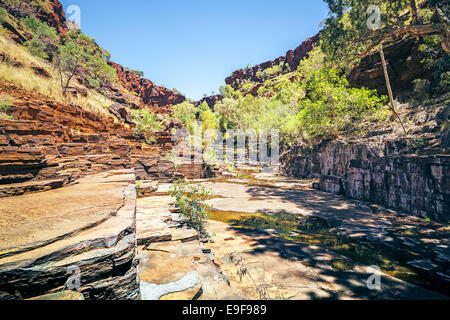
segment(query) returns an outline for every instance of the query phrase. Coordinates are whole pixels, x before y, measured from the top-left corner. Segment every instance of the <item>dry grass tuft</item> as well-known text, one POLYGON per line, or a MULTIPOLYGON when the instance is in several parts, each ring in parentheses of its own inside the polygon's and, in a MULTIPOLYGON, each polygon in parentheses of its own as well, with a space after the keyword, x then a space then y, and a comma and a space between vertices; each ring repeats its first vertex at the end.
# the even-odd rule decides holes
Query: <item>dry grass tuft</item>
POLYGON ((0 120, 13 120, 13 119, 10 113, 13 106, 13 99, 11 96, 3 94, 1 94, 0 97, 0 120))

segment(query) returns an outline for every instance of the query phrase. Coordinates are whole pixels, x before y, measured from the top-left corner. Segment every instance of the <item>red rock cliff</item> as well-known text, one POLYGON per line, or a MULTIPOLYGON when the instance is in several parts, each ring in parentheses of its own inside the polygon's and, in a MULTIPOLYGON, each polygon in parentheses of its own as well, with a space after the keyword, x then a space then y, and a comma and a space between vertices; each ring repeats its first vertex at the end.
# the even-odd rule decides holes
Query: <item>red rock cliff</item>
POLYGON ((151 106, 156 111, 164 113, 169 112, 168 107, 182 102, 186 100, 184 96, 167 88, 155 85, 152 81, 141 77, 139 74, 126 69, 122 66, 114 62, 110 62, 110 65, 116 69, 117 75, 121 85, 128 91, 137 95, 141 100, 143 104, 151 106))
POLYGON ((248 80, 256 82, 260 82, 256 75, 260 71, 264 71, 264 70, 279 64, 282 62, 288 64, 291 70, 295 70, 298 66, 301 60, 305 58, 319 40, 319 33, 311 38, 309 38, 306 40, 299 46, 296 49, 287 51, 285 56, 282 56, 272 61, 268 61, 250 68, 237 70, 238 71, 233 72, 231 76, 225 79, 226 85, 232 85, 236 83, 236 80, 241 81, 248 80))
POLYGON ((57 29, 59 33, 64 35, 68 30, 66 23, 66 18, 64 10, 62 4, 57 0, 48 0, 48 6, 49 10, 47 11, 39 7, 37 13, 38 17, 49 25, 57 29))
MULTIPOLYGON (((414 38, 410 37, 392 43, 384 46, 384 53, 386 60, 390 81, 394 95, 405 93, 410 95, 413 85, 413 80, 418 79, 424 79, 431 80, 431 70, 425 65, 421 63, 423 57, 419 50, 420 41, 414 38)), ((362 59, 360 63, 352 70, 348 78, 350 85, 354 87, 367 87, 371 89, 375 89, 381 94, 387 94, 386 84, 379 52, 375 52, 362 59)))

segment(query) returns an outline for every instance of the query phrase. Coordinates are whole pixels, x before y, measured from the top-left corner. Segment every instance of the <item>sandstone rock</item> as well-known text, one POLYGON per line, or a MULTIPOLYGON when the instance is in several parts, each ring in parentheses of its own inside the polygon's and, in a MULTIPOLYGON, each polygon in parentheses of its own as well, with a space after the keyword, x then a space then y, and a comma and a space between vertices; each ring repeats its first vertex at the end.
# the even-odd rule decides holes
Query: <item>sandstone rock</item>
POLYGON ((37 7, 37 17, 48 24, 50 26, 56 28, 57 31, 63 35, 68 31, 66 23, 66 19, 64 10, 62 4, 57 0, 48 0, 48 9, 44 8, 40 6, 37 7))
POLYGON ((57 293, 48 294, 28 299, 29 300, 85 300, 83 295, 84 294, 69 290, 65 290, 57 293))
POLYGON ((158 284, 152 284, 141 281, 141 289, 142 300, 159 300, 159 298, 170 293, 182 291, 189 289, 196 285, 198 280, 198 276, 197 272, 193 271, 189 272, 180 279, 176 281, 169 283, 157 285, 158 284))
POLYGON ((126 123, 135 125, 131 118, 128 112, 124 106, 120 104, 116 103, 115 103, 108 108, 108 110, 120 120, 121 120, 126 123))
POLYGON ((450 129, 447 129, 443 134, 441 137, 440 142, 441 147, 444 148, 450 148, 450 129))
POLYGON ((31 39, 29 38, 28 38, 23 34, 16 28, 10 23, 7 21, 3 21, 2 24, 3 27, 10 32, 11 32, 11 38, 16 42, 20 44, 24 44, 27 41, 31 39))
POLYGON ((426 259, 419 259, 417 260, 409 261, 408 264, 414 267, 425 271, 429 271, 437 267, 438 266, 430 261, 432 260, 426 259))
MULTIPOLYGON (((407 38, 396 41, 388 45, 384 46, 384 52, 388 66, 388 71, 393 92, 397 95, 404 93, 413 93, 413 80, 418 79, 428 80, 431 79, 431 73, 425 64, 419 62, 423 59, 418 49, 420 42, 416 39, 408 36, 407 38)), ((387 94, 384 76, 381 64, 381 58, 379 52, 374 53, 365 57, 357 67, 352 70, 348 79, 351 86, 360 87, 366 87, 370 89, 375 89, 381 94, 387 94)), ((419 93, 422 95, 427 92, 423 91, 419 93)), ((421 89, 427 90, 426 86, 421 89)))
POLYGON ((313 178, 322 177, 320 189, 330 191, 343 191, 344 195, 352 198, 371 202, 396 209, 401 209, 418 216, 425 214, 431 218, 445 223, 450 219, 449 214, 448 191, 446 177, 450 169, 449 157, 445 155, 416 156, 398 155, 397 144, 393 149, 386 152, 387 156, 373 158, 367 144, 331 142, 316 147, 312 150, 306 147, 302 152, 303 156, 295 156, 283 164, 281 170, 288 175, 305 178, 313 178), (329 176, 340 177, 330 179, 329 176), (337 181, 342 178, 342 183, 337 181))
POLYGON ((66 94, 71 94, 73 96, 77 96, 79 93, 82 96, 86 97, 88 94, 87 89, 79 87, 70 87, 66 88, 66 94))
POLYGON ((121 170, 95 175, 81 179, 76 184, 53 191, 0 199, 1 214, 0 221, 0 291, 5 295, 14 295, 17 291, 23 299, 63 291, 70 276, 69 267, 80 271, 80 291, 86 299, 139 299, 139 286, 137 278, 137 271, 135 227, 135 205, 136 199, 134 175, 131 170, 121 170), (21 206, 17 207, 17 202, 21 202, 21 206))
POLYGON ((196 106, 200 106, 203 102, 206 102, 211 109, 213 110, 214 105, 219 102, 222 98, 222 96, 220 95, 213 95, 206 97, 201 99, 201 100, 194 102, 195 107, 196 106))

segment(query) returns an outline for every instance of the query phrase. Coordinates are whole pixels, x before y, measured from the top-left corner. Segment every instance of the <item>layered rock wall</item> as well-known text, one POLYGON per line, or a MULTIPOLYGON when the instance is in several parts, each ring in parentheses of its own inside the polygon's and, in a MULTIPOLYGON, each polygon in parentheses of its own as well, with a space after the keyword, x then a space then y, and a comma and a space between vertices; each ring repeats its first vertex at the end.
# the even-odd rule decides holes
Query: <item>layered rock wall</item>
POLYGON ((387 148, 386 156, 380 157, 373 156, 372 152, 365 144, 332 142, 316 148, 300 151, 300 155, 284 160, 282 170, 285 174, 305 178, 321 178, 317 187, 324 191, 340 194, 356 199, 372 202, 397 209, 401 209, 418 216, 427 217, 446 223, 450 220, 450 157, 446 155, 431 155, 427 156, 405 155, 400 155, 395 152, 395 143, 387 148))
POLYGON ((0 91, 15 98, 12 113, 15 120, 0 120, 0 197, 17 195, 29 192, 42 191, 60 187, 83 176, 115 169, 135 168, 139 179, 171 179, 175 171, 173 163, 165 157, 178 141, 172 141, 171 130, 180 127, 180 123, 174 120, 166 120, 167 130, 156 133, 156 141, 154 145, 144 145, 143 138, 131 128, 105 114, 89 112, 76 105, 65 105, 32 92, 27 91, 8 83, 0 82, 0 91))
POLYGON ((136 238, 136 190, 133 170, 125 169, 106 172, 82 178, 75 184, 49 192, 0 199, 0 299, 27 299, 68 289, 78 291, 88 300, 110 299, 119 300, 134 300, 140 298, 136 238))

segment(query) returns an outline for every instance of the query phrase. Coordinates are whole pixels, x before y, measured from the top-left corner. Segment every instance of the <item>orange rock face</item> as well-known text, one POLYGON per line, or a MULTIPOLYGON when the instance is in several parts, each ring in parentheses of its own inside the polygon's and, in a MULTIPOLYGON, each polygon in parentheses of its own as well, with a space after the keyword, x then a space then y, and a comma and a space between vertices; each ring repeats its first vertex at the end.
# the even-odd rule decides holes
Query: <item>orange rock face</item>
POLYGON ((0 120, 0 197, 20 194, 57 187, 83 176, 113 169, 121 169, 135 167, 141 179, 172 177, 174 170, 173 163, 163 157, 171 150, 174 144, 170 133, 173 128, 180 128, 181 124, 174 120, 167 120, 165 124, 167 130, 156 134, 156 145, 143 147, 143 138, 131 128, 104 115, 87 111, 76 105, 70 104, 65 105, 35 93, 26 91, 9 83, 0 82, 0 91, 15 98, 12 113, 14 120, 0 120))
POLYGON ((57 0, 49 0, 49 10, 45 10, 38 6, 38 17, 42 20, 46 21, 48 25, 57 29, 59 33, 64 35, 68 30, 66 23, 66 18, 64 10, 62 4, 57 0))
POLYGON ((180 103, 186 100, 184 96, 167 88, 155 85, 152 81, 141 77, 139 74, 126 69, 122 66, 113 62, 108 63, 115 68, 119 80, 121 84, 126 90, 140 98, 140 106, 147 105, 151 107, 155 112, 162 113, 170 113, 170 106, 180 103))

